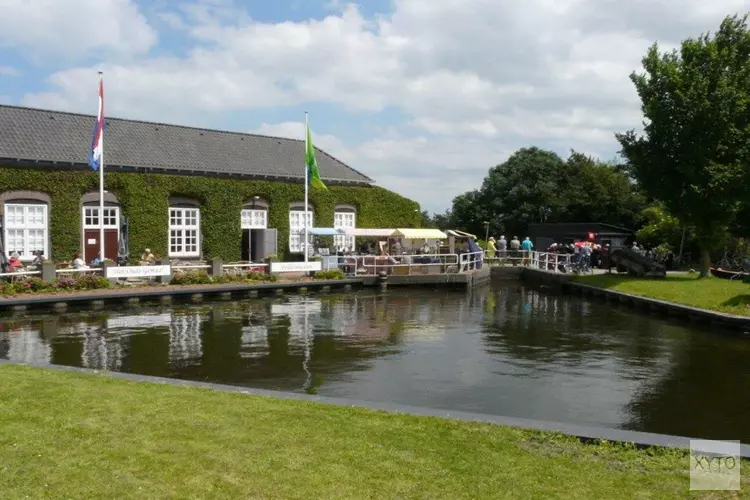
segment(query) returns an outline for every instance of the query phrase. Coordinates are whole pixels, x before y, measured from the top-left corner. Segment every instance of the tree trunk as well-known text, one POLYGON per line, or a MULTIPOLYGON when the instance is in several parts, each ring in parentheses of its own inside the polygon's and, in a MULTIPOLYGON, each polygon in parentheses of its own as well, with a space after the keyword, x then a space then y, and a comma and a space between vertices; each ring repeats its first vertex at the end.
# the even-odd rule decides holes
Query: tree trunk
POLYGON ((701 278, 705 277, 709 275, 711 263, 711 259, 709 250, 705 248, 701 248, 700 253, 700 276, 701 278))

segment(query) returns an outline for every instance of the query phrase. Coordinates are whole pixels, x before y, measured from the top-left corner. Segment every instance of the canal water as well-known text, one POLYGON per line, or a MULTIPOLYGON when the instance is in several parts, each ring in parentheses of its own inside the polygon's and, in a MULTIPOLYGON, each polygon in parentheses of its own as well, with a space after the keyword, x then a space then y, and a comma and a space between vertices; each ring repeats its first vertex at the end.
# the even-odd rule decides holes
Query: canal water
POLYGON ((667 319, 580 298, 548 294, 513 282, 467 291, 389 289, 385 294, 371 289, 340 295, 297 296, 162 307, 123 308, 115 311, 40 315, 8 316, 0 319, 0 357, 20 362, 49 363, 357 399, 706 438, 750 440, 750 340, 713 332, 709 327, 671 322, 667 319))

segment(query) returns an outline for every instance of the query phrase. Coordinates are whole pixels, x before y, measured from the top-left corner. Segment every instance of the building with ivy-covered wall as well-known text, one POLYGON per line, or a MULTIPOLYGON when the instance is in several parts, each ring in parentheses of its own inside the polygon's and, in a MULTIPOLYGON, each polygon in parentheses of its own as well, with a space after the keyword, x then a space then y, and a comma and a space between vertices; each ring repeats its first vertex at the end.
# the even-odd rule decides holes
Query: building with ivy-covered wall
MULTIPOLYGON (((115 260, 126 236, 132 259, 148 247, 158 256, 185 260, 219 258, 226 261, 259 260, 272 252, 290 259, 301 255, 303 244, 299 230, 304 225, 304 141, 113 118, 105 121, 105 257, 115 260)), ((79 251, 91 262, 99 249, 99 174, 88 166, 88 157, 95 116, 0 105, 0 211, 4 249, 7 255, 15 251, 28 261, 38 249, 53 260, 68 260, 79 251)), ((361 228, 418 227, 422 218, 417 203, 375 185, 372 179, 318 149, 317 156, 320 173, 329 190, 311 189, 307 215, 314 227, 361 228)), ((356 243, 348 236, 335 236, 334 246, 349 248, 356 243)))

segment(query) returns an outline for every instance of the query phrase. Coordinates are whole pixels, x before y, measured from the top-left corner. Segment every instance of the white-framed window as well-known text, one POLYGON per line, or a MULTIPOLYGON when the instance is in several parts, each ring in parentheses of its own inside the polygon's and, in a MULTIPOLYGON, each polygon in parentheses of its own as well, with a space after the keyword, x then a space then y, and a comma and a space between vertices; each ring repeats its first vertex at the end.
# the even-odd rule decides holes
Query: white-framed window
MULTIPOLYGON (((305 250, 303 249, 304 237, 304 229, 305 213, 307 216, 308 229, 313 227, 313 215, 312 211, 305 212, 304 210, 290 210, 289 215, 289 250, 293 253, 301 253, 305 250)), ((313 241, 312 235, 308 235, 308 241, 310 245, 313 241)))
MULTIPOLYGON (((99 229, 99 214, 100 208, 91 206, 83 206, 83 225, 85 229, 99 229)), ((117 229, 119 226, 118 222, 119 216, 119 211, 117 207, 104 207, 104 228, 117 229)))
POLYGON ((169 207, 169 257, 196 257, 200 256, 200 247, 199 243, 200 233, 200 210, 197 208, 187 208, 169 207))
MULTIPOLYGON (((354 229, 356 226, 356 213, 348 211, 346 212, 340 211, 342 212, 336 211, 334 214, 334 229, 354 229)), ((338 250, 345 250, 343 249, 354 251, 355 241, 355 236, 337 235, 334 238, 334 247, 338 250)))
POLYGON ((263 229, 267 228, 267 210, 263 209, 243 209, 241 212, 241 229, 263 229))
POLYGON ((5 225, 4 229, 5 243, 5 250, 8 256, 17 251, 22 261, 33 260, 35 251, 42 251, 44 256, 48 257, 48 242, 47 205, 43 204, 36 204, 6 203, 5 208, 5 225))

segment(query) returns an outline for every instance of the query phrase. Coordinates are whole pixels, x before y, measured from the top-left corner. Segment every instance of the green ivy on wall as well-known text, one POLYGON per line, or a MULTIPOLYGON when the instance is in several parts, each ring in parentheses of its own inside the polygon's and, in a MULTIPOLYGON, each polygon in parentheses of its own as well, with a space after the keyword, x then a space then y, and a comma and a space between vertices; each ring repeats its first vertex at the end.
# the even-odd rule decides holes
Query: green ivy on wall
MULTIPOLYGON (((159 256, 167 256, 169 196, 179 196, 195 199, 201 203, 201 231, 204 237, 202 248, 204 257, 235 261, 240 259, 242 230, 240 224, 240 215, 243 205, 257 195, 269 202, 268 227, 278 229, 278 251, 282 257, 288 250, 289 223, 288 212, 290 203, 304 200, 304 185, 272 181, 240 180, 207 177, 111 172, 105 172, 105 189, 118 197, 124 215, 129 216, 131 257, 148 247, 159 256)), ((0 167, 0 192, 23 190, 43 192, 51 197, 50 226, 52 257, 57 260, 69 259, 81 247, 81 197, 86 193, 98 191, 98 173, 93 171, 0 167)), ((314 226, 319 227, 332 227, 335 206, 339 204, 352 205, 357 208, 356 225, 361 228, 419 227, 422 217, 417 203, 379 187, 329 186, 328 191, 311 189, 310 202, 314 208, 314 226)))

